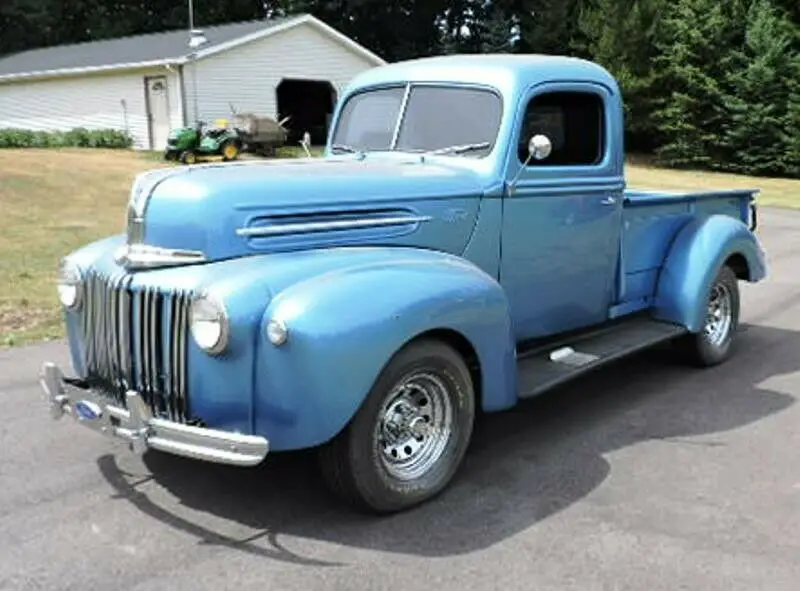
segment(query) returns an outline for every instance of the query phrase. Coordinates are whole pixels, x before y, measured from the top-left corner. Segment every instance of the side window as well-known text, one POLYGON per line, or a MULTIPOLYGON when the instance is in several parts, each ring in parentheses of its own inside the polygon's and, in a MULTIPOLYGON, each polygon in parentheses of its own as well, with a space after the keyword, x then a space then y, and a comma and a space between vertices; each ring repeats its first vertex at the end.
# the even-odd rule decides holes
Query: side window
POLYGON ((528 156, 528 142, 533 135, 544 134, 549 138, 552 144, 552 151, 549 157, 543 160, 531 160, 528 166, 562 166, 598 164, 604 158, 605 138, 606 133, 603 101, 600 95, 590 92, 572 92, 546 92, 533 98, 526 108, 518 149, 519 162, 524 162, 528 156))

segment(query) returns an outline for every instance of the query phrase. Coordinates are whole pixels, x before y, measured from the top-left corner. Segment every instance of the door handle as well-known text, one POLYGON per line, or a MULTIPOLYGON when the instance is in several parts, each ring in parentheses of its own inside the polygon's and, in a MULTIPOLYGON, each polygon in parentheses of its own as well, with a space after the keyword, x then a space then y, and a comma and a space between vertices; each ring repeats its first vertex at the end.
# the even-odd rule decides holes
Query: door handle
POLYGON ((616 203, 616 199, 611 196, 607 197, 601 201, 601 204, 606 205, 612 205, 616 203))

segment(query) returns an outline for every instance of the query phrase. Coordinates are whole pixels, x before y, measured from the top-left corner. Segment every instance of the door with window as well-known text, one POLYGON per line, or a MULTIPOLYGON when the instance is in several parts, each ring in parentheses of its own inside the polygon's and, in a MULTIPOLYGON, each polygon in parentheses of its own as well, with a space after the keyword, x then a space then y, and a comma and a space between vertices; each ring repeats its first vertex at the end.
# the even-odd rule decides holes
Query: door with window
POLYGON ((605 321, 614 298, 622 207, 623 174, 620 150, 610 147, 623 145, 618 119, 609 116, 609 108, 619 108, 616 99, 604 87, 587 84, 536 86, 521 105, 515 137, 516 149, 510 156, 509 177, 519 172, 518 181, 504 199, 501 270, 500 280, 509 297, 518 340, 541 337, 565 330, 585 327, 605 321), (550 141, 553 149, 547 158, 524 163, 528 156, 528 140, 535 134, 544 134, 550 141))
POLYGON ((160 150, 165 149, 170 130, 168 91, 167 80, 166 76, 145 77, 148 122, 149 128, 151 149, 160 150))

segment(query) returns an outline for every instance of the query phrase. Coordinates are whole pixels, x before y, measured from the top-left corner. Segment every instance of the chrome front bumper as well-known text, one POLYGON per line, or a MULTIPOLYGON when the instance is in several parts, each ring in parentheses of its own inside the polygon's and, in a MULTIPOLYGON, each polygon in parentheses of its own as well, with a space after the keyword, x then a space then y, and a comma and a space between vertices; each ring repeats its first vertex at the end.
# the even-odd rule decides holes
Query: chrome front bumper
POLYGON ((83 388, 69 380, 65 380, 63 372, 53 363, 48 362, 43 365, 40 382, 45 395, 49 403, 52 417, 57 420, 67 413, 81 424, 105 435, 125 441, 134 453, 141 454, 150 448, 171 454, 218 463, 240 466, 251 466, 259 464, 267 455, 269 448, 268 440, 262 437, 191 426, 153 417, 145 401, 135 391, 127 391, 128 410, 112 405, 101 395, 87 388, 83 388))

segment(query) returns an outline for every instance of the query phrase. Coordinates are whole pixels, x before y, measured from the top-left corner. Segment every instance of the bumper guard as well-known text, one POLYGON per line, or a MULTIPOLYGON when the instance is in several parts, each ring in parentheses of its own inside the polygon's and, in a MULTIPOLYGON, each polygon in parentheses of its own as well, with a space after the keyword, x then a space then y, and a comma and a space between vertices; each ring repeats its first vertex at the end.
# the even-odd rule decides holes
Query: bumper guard
POLYGON ((218 463, 244 467, 258 465, 266 456, 269 449, 268 441, 262 437, 191 426, 153 417, 147 405, 136 391, 127 391, 127 410, 111 404, 101 395, 88 388, 78 385, 78 381, 66 379, 60 368, 53 363, 47 362, 43 365, 40 382, 49 405, 52 418, 58 419, 67 414, 84 426, 107 436, 125 441, 134 453, 141 455, 149 448, 176 455, 218 463))

